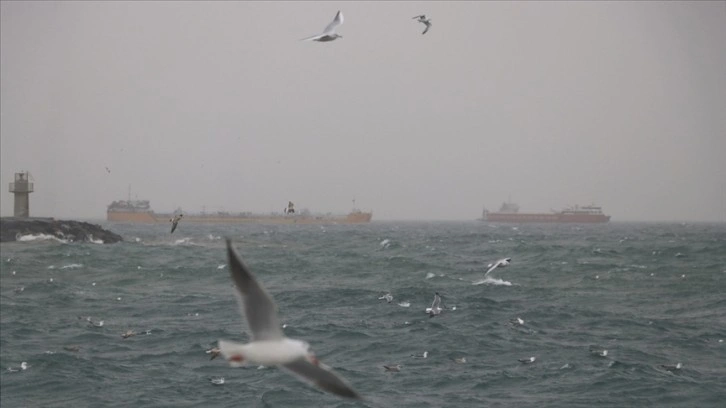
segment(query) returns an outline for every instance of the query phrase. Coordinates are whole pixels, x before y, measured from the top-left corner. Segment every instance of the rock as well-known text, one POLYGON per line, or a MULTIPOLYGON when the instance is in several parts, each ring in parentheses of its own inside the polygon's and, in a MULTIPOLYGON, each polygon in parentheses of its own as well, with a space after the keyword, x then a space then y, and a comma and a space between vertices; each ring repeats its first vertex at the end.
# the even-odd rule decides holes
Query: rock
POLYGON ((16 241, 18 236, 43 234, 50 235, 72 242, 80 242, 103 241, 104 244, 114 243, 124 241, 120 235, 104 229, 100 226, 84 222, 69 220, 57 220, 53 218, 26 218, 4 217, 0 219, 0 242, 9 242, 16 241))

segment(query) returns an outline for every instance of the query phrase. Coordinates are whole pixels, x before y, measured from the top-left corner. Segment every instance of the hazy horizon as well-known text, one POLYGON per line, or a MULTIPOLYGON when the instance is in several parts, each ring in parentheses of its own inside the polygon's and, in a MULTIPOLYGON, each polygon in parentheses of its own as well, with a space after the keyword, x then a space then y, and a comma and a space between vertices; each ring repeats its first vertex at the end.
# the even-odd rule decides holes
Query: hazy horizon
POLYGON ((148 200, 156 212, 232 211, 280 212, 289 200, 301 211, 346 213, 354 206, 373 213, 373 220, 473 220, 511 198, 525 212, 546 212, 574 205, 600 204, 613 221, 726 221, 726 2, 0 2, 0 215, 13 215, 13 195, 7 191, 15 172, 30 171, 36 188, 30 197, 31 215, 103 220, 108 203, 128 197, 148 200), (299 41, 322 31, 340 9, 346 19, 337 32, 344 37, 328 43, 299 41), (434 23, 426 35, 413 16, 425 13, 434 23))

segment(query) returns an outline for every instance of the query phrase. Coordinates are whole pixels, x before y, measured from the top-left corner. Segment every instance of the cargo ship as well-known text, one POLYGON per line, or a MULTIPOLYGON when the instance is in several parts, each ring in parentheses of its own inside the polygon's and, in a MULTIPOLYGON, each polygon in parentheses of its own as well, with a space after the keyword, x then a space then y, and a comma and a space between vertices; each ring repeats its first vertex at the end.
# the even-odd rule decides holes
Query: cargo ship
POLYGON ((494 222, 533 223, 605 223, 610 220, 610 216, 603 213, 601 207, 593 205, 569 207, 560 211, 553 211, 550 213, 520 213, 518 204, 510 202, 504 202, 498 212, 489 212, 485 207, 482 213, 481 221, 494 222))
POLYGON ((350 213, 342 215, 324 214, 314 214, 306 210, 297 213, 292 202, 279 213, 262 214, 247 212, 234 213, 221 211, 214 212, 188 213, 179 209, 172 213, 156 213, 151 208, 149 200, 129 200, 113 201, 107 208, 107 221, 116 222, 149 223, 168 223, 175 215, 183 214, 183 222, 214 223, 247 223, 270 224, 348 224, 369 223, 372 218, 372 212, 364 212, 354 208, 350 213))

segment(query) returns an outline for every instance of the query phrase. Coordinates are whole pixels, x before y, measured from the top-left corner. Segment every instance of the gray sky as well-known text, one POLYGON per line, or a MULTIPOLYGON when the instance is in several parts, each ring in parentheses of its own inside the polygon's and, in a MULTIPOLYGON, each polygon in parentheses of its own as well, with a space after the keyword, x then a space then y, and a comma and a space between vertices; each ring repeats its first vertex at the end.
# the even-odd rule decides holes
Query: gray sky
POLYGON ((355 206, 374 212, 374 220, 469 220, 479 217, 483 206, 495 211, 509 196, 525 211, 546 211, 576 204, 599 203, 614 221, 726 221, 726 2, 149 2, 1 2, 0 131, 2 215, 12 215, 12 195, 7 190, 15 171, 30 170, 37 190, 31 196, 31 215, 103 219, 109 202, 131 196, 149 200, 156 211, 251 211, 281 211, 289 200, 314 212, 345 213, 355 206), (344 38, 326 43, 298 41, 321 32, 340 8, 346 20, 337 30, 344 38), (427 35, 412 17, 424 12, 434 23, 427 35))

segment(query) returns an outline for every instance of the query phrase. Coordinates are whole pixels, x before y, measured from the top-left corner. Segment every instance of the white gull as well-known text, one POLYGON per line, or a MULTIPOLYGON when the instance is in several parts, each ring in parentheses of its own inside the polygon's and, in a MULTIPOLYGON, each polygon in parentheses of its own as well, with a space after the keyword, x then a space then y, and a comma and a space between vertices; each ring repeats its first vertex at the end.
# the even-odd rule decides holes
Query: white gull
POLYGON ((344 20, 342 12, 338 11, 333 21, 330 23, 328 25, 322 33, 317 35, 302 39, 301 41, 309 41, 309 40, 321 42, 325 42, 332 41, 338 38, 342 38, 342 36, 334 32, 338 26, 342 24, 344 20))
POLYGON ((300 379, 331 393, 348 398, 360 399, 359 394, 342 378, 329 367, 318 360, 307 342, 286 337, 281 330, 277 314, 277 307, 274 301, 243 262, 228 238, 227 244, 230 272, 236 288, 238 300, 251 332, 251 342, 244 344, 221 340, 218 343, 221 354, 233 367, 239 367, 247 363, 258 365, 271 366, 277 365, 295 375, 300 379))

